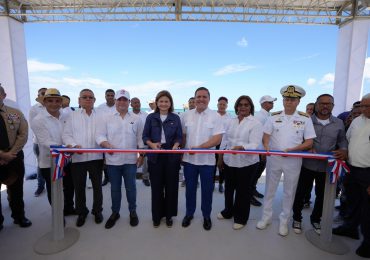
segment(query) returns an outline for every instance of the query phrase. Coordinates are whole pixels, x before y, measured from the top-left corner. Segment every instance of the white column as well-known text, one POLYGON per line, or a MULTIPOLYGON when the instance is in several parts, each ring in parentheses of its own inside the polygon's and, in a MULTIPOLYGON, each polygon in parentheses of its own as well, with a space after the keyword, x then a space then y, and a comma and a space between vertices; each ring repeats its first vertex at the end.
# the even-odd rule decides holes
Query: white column
MULTIPOLYGON (((0 17, 0 37, 1 41, 0 46, 0 81, 7 94, 7 99, 16 102, 18 107, 24 114, 27 119, 28 117, 30 105, 29 81, 28 76, 27 59, 24 32, 24 25, 20 22, 8 17, 0 17)), ((27 172, 36 170, 36 161, 32 149, 32 136, 30 132, 28 141, 24 149, 25 157, 25 161, 27 172)))
POLYGON ((369 30, 370 28, 370 19, 358 19, 344 25, 339 28, 339 33, 337 49, 337 56, 335 73, 334 90, 335 107, 332 114, 337 115, 344 111, 350 110, 354 102, 360 100, 362 95, 364 69, 367 52, 369 30))

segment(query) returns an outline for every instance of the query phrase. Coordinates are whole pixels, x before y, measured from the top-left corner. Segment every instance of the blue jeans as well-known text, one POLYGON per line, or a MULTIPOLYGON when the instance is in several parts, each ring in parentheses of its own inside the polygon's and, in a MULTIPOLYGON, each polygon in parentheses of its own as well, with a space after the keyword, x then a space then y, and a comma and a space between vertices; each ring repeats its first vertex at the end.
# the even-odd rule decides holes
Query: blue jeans
POLYGON ((200 174, 201 186, 201 207, 202 213, 204 218, 210 218, 210 216, 212 209, 213 183, 213 175, 215 166, 203 165, 196 165, 188 163, 184 163, 184 175, 186 183, 186 216, 193 216, 196 208, 196 195, 197 189, 198 177, 200 174))
POLYGON ((125 164, 117 166, 113 165, 107 165, 108 174, 111 185, 111 192, 112 206, 111 208, 113 213, 119 213, 121 205, 121 201, 122 195, 121 191, 122 181, 123 176, 125 187, 127 200, 128 202, 128 208, 130 212, 135 211, 136 209, 136 176, 137 168, 136 164, 125 164))

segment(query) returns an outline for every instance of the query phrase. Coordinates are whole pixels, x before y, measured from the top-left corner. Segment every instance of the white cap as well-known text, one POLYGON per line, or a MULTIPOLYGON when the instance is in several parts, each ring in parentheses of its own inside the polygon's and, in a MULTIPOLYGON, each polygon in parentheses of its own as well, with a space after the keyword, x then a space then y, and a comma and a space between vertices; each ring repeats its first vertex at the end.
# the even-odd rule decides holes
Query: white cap
POLYGON ((148 102, 148 104, 155 103, 155 100, 154 99, 150 99, 148 102))
POLYGON ((283 97, 300 98, 305 96, 306 92, 305 91, 302 87, 295 85, 288 85, 281 88, 280 93, 281 93, 283 97))
POLYGON ((264 95, 266 96, 262 96, 260 100, 260 104, 263 104, 265 102, 273 102, 277 100, 277 98, 274 98, 268 95, 264 95))
POLYGON ((124 97, 128 100, 130 100, 130 96, 129 92, 123 89, 119 90, 115 93, 115 99, 117 100, 122 97, 124 97))

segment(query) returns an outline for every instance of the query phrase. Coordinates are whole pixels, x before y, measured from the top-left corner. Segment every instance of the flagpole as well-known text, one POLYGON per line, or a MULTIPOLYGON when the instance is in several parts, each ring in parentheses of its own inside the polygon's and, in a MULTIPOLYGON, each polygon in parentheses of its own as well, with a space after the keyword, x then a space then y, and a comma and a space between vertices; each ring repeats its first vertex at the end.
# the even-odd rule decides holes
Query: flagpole
POLYGON ((63 188, 63 178, 55 178, 55 180, 53 180, 53 176, 55 167, 56 166, 55 162, 55 158, 52 157, 51 160, 51 166, 52 164, 50 177, 51 179, 51 197, 52 205, 51 203, 52 209, 52 227, 53 237, 54 241, 58 241, 63 239, 64 237, 64 216, 63 212, 64 206, 63 208, 64 203, 63 188))
MULTIPOLYGON (((323 206, 322 216, 321 223, 321 233, 319 236, 312 228, 305 233, 307 240, 317 247, 327 252, 339 255, 343 255, 349 252, 349 248, 346 244, 342 242, 340 238, 332 235, 333 217, 335 201, 336 193, 336 181, 332 183, 330 178, 329 169, 326 174, 325 181, 325 186, 323 206)), ((333 175, 332 178, 337 179, 333 175)))
MULTIPOLYGON (((52 230, 39 239, 34 246, 34 251, 39 254, 46 255, 55 254, 64 250, 70 247, 79 240, 79 230, 70 227, 64 228, 64 217, 63 210, 64 206, 63 191, 63 178, 56 178, 53 181, 53 177, 56 164, 55 163, 55 157, 51 153, 51 166, 50 170, 51 188, 52 226, 52 230)), ((62 171, 64 170, 60 169, 62 171)))

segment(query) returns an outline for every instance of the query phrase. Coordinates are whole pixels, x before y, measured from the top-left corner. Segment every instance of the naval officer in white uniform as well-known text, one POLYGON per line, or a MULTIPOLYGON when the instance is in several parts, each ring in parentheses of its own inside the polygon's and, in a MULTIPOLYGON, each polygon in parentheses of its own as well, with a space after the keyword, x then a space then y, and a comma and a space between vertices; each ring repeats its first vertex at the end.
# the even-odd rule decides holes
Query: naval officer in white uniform
MULTIPOLYGON (((312 121, 308 115, 302 112, 297 111, 296 109, 305 93, 304 89, 295 85, 288 85, 279 90, 283 97, 283 102, 284 110, 273 113, 268 119, 264 126, 264 130, 263 143, 265 150, 278 150, 286 152, 293 151, 302 151, 310 149, 313 144, 313 140, 316 136, 312 121)), ((271 223, 272 217, 272 204, 282 173, 284 173, 283 194, 282 211, 279 217, 280 221, 279 229, 279 233, 282 237, 288 235, 288 221, 290 220, 292 207, 294 199, 302 162, 302 158, 292 157, 272 156, 268 156, 266 168, 266 186, 262 218, 257 224, 257 229, 265 229, 271 223)))

